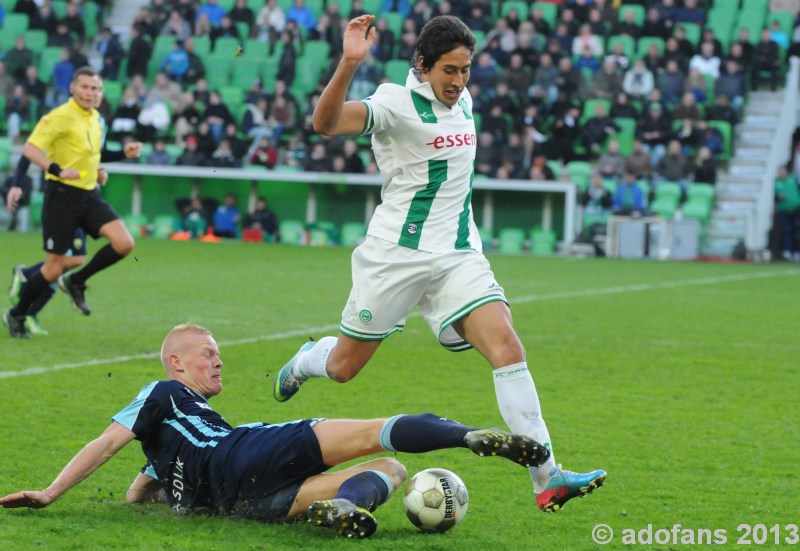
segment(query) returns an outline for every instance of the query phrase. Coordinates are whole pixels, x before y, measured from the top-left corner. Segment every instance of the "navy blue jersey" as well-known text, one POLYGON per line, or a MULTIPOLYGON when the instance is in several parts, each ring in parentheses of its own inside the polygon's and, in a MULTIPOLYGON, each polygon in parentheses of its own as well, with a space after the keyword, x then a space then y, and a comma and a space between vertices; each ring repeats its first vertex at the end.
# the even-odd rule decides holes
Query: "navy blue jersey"
MULTIPOLYGON (((261 515, 258 510, 272 504, 270 497, 288 489, 293 495, 305 479, 329 468, 323 464, 316 437, 311 429, 315 421, 311 420, 277 424, 255 423, 234 428, 218 413, 210 407, 206 398, 177 380, 152 382, 142 390, 132 403, 112 418, 133 432, 140 441, 149 465, 145 472, 161 482, 174 511, 204 512, 212 514, 238 512, 247 516, 280 517, 273 513, 261 515)), ((282 506, 281 511, 284 515, 289 510, 282 506)))

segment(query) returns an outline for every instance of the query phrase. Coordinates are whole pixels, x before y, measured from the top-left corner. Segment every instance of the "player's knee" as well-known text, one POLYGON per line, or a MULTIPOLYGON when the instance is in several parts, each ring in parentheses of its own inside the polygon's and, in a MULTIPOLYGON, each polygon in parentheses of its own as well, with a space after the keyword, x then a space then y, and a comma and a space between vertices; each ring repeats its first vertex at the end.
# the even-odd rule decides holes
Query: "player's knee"
POLYGON ((115 252, 121 256, 125 256, 131 252, 134 248, 135 242, 132 236, 129 234, 116 240, 111 244, 115 252))

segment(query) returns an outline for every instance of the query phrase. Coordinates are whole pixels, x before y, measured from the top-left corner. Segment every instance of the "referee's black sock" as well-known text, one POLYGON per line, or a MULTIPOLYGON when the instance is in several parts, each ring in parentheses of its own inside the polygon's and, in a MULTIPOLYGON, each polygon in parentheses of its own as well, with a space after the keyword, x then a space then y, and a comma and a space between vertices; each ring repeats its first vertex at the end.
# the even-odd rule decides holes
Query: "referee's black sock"
POLYGON ((43 290, 49 287, 50 283, 45 279, 40 270, 39 270, 27 278, 27 282, 19 296, 19 301, 15 307, 10 310, 10 314, 15 317, 22 317, 26 316, 28 309, 37 298, 43 290))
POLYGON ((385 450, 409 453, 421 453, 441 449, 461 447, 467 447, 464 438, 468 432, 474 429, 457 422, 429 413, 415 415, 398 415, 388 420, 382 429, 380 435, 380 444, 385 450))
POLYGON ((97 252, 87 264, 79 271, 72 274, 69 278, 70 282, 81 288, 89 278, 98 272, 114 264, 125 257, 117 253, 109 243, 97 252))

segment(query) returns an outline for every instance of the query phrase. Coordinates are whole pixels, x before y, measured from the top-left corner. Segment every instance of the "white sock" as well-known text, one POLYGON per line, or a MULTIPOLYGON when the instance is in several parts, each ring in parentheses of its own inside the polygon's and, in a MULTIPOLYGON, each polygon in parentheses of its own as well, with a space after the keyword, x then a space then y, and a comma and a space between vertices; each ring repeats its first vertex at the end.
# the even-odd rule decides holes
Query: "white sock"
POLYGON ((328 377, 326 366, 327 360, 331 352, 338 342, 338 338, 329 336, 321 339, 309 350, 300 355, 297 361, 293 367, 293 372, 300 380, 304 381, 310 378, 321 377, 328 377))
POLYGON ((545 422, 542 416, 540 404, 534 383, 525 361, 493 370, 494 383, 498 405, 502 416, 512 433, 523 434, 550 448, 551 455, 547 462, 539 467, 533 467, 529 469, 535 492, 540 492, 544 490, 549 480, 549 474, 555 464, 550 438, 545 422))

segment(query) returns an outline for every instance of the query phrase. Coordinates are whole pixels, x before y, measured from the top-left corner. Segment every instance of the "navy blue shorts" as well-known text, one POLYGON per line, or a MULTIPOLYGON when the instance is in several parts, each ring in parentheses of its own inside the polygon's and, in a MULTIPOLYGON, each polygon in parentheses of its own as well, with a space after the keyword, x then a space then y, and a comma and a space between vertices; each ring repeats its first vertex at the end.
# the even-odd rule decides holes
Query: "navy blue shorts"
POLYGON ((77 228, 74 234, 72 243, 70 248, 65 255, 69 256, 84 256, 87 254, 86 237, 86 232, 81 228, 77 228))
POLYGON ((248 431, 227 454, 227 463, 224 467, 225 473, 225 495, 223 499, 230 513, 237 516, 272 522, 285 520, 301 486, 306 479, 330 469, 323 462, 318 440, 312 429, 318 418, 264 426, 251 429, 234 429, 248 431))

